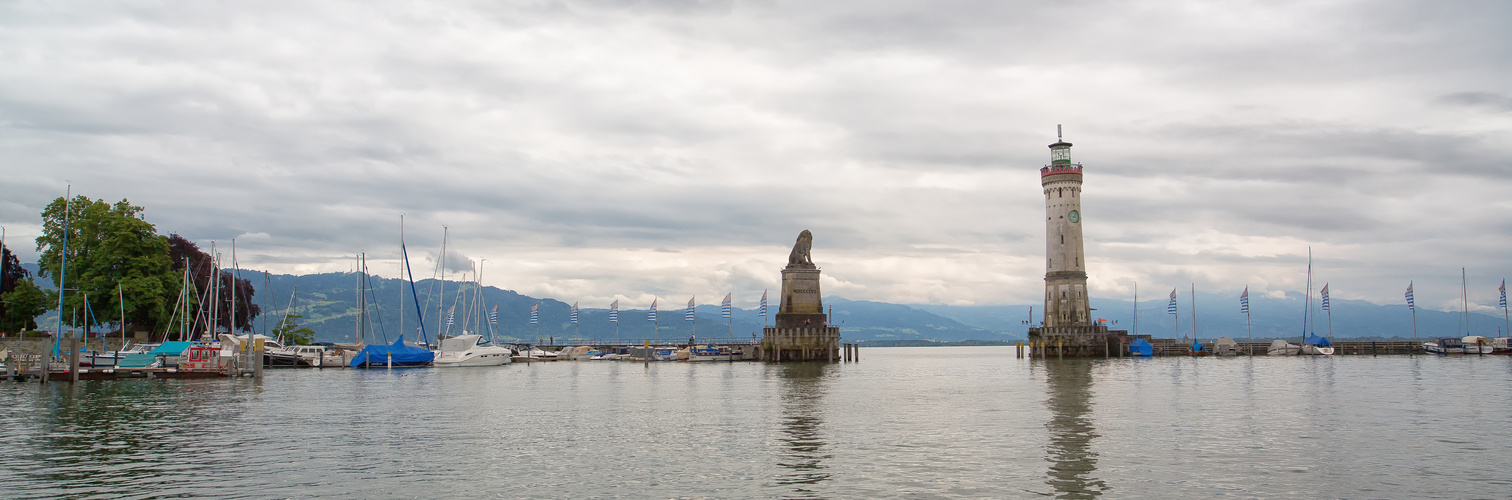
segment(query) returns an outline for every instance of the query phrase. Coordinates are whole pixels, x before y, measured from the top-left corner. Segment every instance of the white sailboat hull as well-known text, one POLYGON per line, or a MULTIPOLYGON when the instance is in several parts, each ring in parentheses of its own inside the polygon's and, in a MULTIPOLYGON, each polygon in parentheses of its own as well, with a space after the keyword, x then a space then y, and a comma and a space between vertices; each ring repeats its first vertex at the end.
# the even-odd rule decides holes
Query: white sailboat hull
POLYGON ((1318 355, 1327 356, 1335 354, 1335 348, 1330 346, 1304 345, 1301 348, 1301 354, 1308 355, 1318 355))

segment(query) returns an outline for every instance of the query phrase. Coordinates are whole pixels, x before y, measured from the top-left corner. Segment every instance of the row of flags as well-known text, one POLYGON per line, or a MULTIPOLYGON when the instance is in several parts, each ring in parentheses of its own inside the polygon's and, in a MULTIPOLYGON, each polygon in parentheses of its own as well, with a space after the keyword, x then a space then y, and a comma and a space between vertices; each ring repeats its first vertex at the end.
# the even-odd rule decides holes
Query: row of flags
MULTIPOLYGON (((1498 308, 1508 309, 1507 300, 1505 278, 1498 287, 1499 297, 1498 308)), ((1321 302, 1323 311, 1331 310, 1329 285, 1325 284, 1321 292, 1321 302)), ((1415 310, 1415 300, 1413 287, 1414 283, 1410 281, 1405 293, 1405 300, 1410 310, 1415 310)), ((1247 286, 1240 296, 1241 314, 1249 314, 1249 300, 1247 286)), ((1173 288, 1171 295, 1171 301, 1168 307, 1168 312, 1175 315, 1175 306, 1176 292, 1173 288)))

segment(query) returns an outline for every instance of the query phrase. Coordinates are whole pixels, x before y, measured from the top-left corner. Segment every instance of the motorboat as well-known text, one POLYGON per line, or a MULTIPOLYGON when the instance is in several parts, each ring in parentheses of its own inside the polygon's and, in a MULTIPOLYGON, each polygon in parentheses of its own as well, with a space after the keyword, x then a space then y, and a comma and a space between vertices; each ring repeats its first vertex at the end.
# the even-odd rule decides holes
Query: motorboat
POLYGON ((1300 346, 1295 344, 1291 344, 1281 339, 1275 339, 1270 345, 1267 350, 1267 354, 1273 356, 1292 355, 1296 355, 1300 353, 1300 346))
POLYGON ((298 345, 290 348, 297 357, 299 366, 316 367, 346 367, 346 361, 350 356, 345 349, 329 345, 298 345))
POLYGON ((1490 354, 1494 353, 1494 345, 1492 340, 1483 336, 1466 336, 1461 339, 1462 349, 1465 354, 1490 354))
POLYGON ((441 348, 436 353, 433 364, 437 367, 496 366, 511 363, 513 351, 506 347, 492 345, 480 335, 472 334, 465 334, 444 339, 440 342, 441 348))
POLYGON ((1493 340, 1493 354, 1512 354, 1512 337, 1498 337, 1493 340))
POLYGON ((688 361, 692 362, 701 361, 729 361, 733 360, 733 355, 729 347, 717 346, 713 344, 709 344, 705 346, 691 346, 689 350, 688 361))
POLYGON ((662 347, 660 348, 654 348, 652 352, 651 359, 655 361, 677 361, 677 349, 670 347, 662 347))
POLYGON ((270 367, 292 367, 300 365, 300 357, 290 348, 283 345, 274 338, 260 334, 239 336, 228 334, 220 334, 221 360, 228 362, 237 358, 237 354, 245 350, 244 344, 250 338, 263 343, 263 365, 270 367))
POLYGON ((1422 346, 1425 352, 1437 354, 1464 354, 1464 348, 1462 338, 1447 337, 1441 338, 1431 341, 1424 342, 1422 346))

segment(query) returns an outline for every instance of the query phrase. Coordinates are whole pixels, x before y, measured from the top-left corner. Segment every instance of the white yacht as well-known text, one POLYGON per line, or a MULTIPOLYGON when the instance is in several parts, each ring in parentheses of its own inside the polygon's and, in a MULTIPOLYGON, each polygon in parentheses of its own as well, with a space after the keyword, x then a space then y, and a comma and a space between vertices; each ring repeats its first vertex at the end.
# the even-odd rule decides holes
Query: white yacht
POLYGON ((441 340, 441 349, 437 351, 432 365, 438 367, 495 366, 511 363, 512 350, 506 347, 495 346, 483 340, 482 336, 474 334, 466 334, 441 340))

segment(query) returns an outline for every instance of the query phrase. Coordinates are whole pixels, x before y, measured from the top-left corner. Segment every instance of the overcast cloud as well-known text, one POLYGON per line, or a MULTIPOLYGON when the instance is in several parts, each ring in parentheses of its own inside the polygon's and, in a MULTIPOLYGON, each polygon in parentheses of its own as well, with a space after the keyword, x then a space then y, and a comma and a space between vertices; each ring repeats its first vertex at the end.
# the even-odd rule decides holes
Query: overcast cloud
POLYGON ((798 232, 810 228, 826 294, 902 303, 988 304, 1035 303, 1043 292, 1044 225, 1038 174, 1061 123, 1085 172, 1085 231, 1092 295, 1128 299, 1136 281, 1147 298, 1171 287, 1254 293, 1301 291, 1311 246, 1317 280, 1330 282, 1335 297, 1396 304, 1411 279, 1423 307, 1458 309, 1460 267, 1468 268, 1472 307, 1491 310, 1499 280, 1512 273, 1512 4, 1504 2, 475 2, 125 2, 0 2, 0 224, 22 259, 33 260, 41 207, 65 192, 141 204, 157 227, 224 250, 235 237, 241 266, 293 274, 350 270, 359 251, 380 274, 397 275, 400 213, 417 277, 430 275, 448 225, 448 267, 458 272, 481 262, 485 284, 592 306, 644 307, 655 296, 713 302, 733 290, 737 307, 753 307, 763 289, 778 289, 779 271, 798 232))

